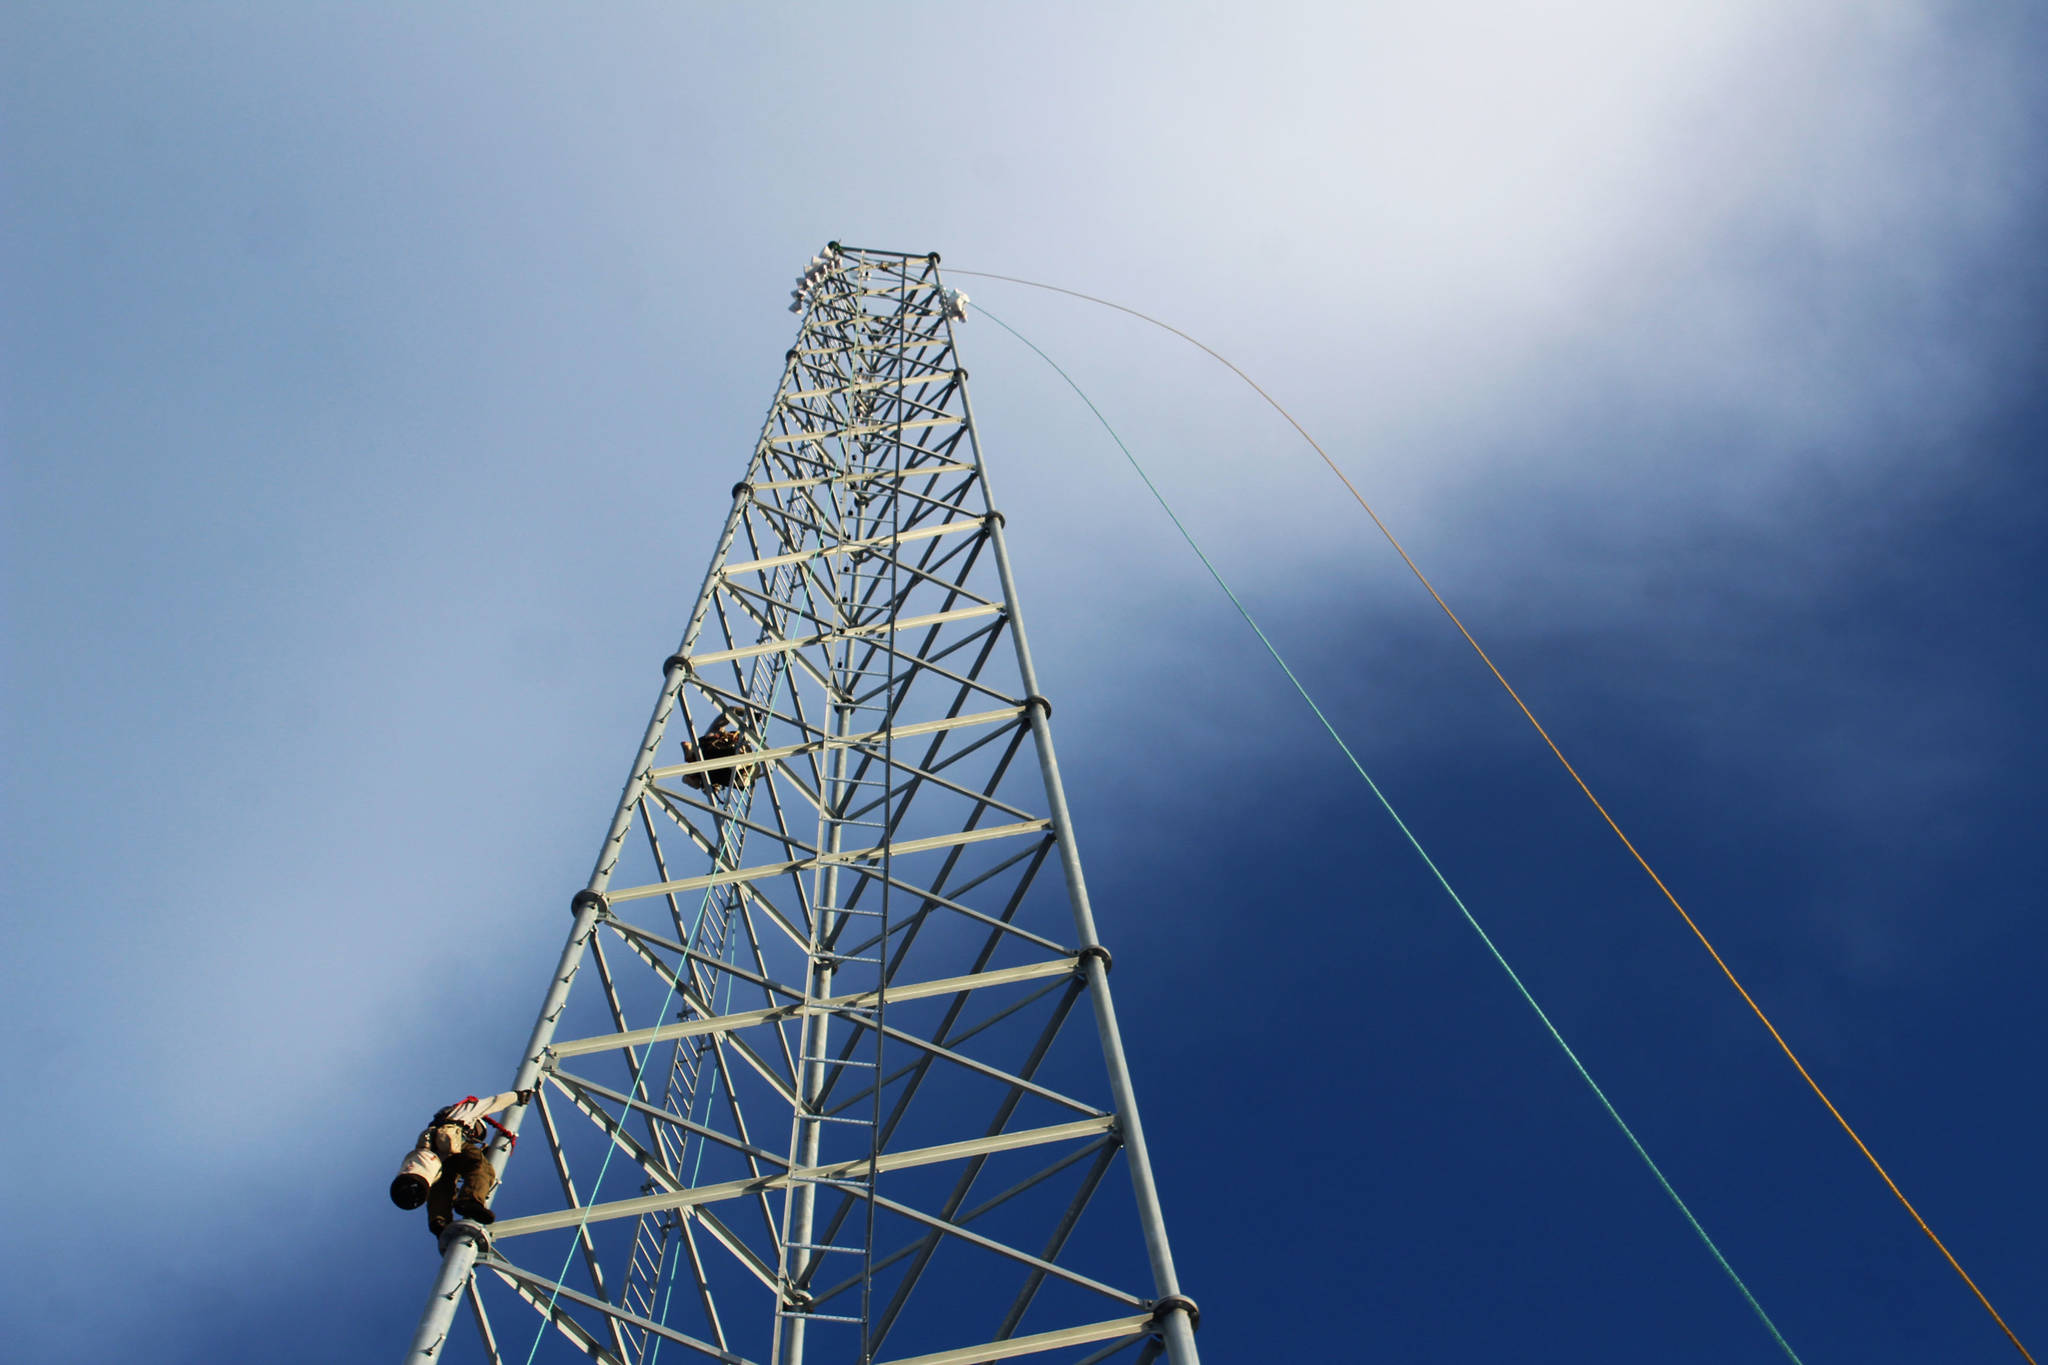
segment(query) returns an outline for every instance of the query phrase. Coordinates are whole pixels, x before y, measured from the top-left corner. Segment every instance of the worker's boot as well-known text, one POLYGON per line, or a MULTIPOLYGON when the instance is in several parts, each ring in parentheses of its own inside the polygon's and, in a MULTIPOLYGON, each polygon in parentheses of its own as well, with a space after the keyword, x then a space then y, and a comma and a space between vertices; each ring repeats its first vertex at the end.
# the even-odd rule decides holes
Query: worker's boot
POLYGON ((428 1223, 429 1233, 437 1238, 449 1226, 450 1219, 440 1215, 429 1216, 428 1223))
POLYGON ((463 1217, 480 1224, 489 1225, 495 1221, 495 1214, 490 1208, 471 1196, 465 1194, 457 1197, 454 1203, 455 1211, 463 1217))

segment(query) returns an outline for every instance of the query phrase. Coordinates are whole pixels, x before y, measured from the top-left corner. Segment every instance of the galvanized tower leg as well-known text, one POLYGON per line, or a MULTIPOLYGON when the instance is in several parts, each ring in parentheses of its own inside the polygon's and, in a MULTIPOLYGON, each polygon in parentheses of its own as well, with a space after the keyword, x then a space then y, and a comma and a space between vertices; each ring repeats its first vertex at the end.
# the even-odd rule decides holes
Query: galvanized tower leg
MULTIPOLYGON (((515 1075, 513 1090, 536 1086, 541 1062, 552 1039, 604 902, 602 895, 616 865, 634 810, 643 796, 652 759, 660 747, 676 703, 681 680, 680 660, 701 632, 711 595, 709 571, 681 647, 664 668, 662 687, 586 888, 572 899, 573 923, 515 1075)), ((470 1276, 482 1235, 471 1229, 444 1240, 443 1263, 405 1359, 409 1365, 424 1365, 435 1358, 447 1337, 460 1289, 470 1276)), ((736 496, 713 557, 713 571, 728 553, 742 522, 742 506, 736 496)), ((502 1173, 511 1149, 505 1138, 497 1136, 490 1145, 493 1164, 502 1173)), ((502 1122, 516 1137, 524 1118, 524 1107, 512 1110, 502 1122)))
POLYGON ((833 247, 812 262, 797 286, 798 338, 660 692, 513 1083, 545 1088, 548 1161, 508 1171, 492 1228, 453 1227, 408 1361, 520 1358, 552 1336, 574 1358, 650 1365, 655 1351, 737 1365, 1045 1360, 1196 1363, 1194 1307, 1177 1282, 1055 753, 953 335, 959 309, 931 257, 833 247), (1136 1219, 1094 1207, 1093 1197, 1120 1158, 1129 1165, 1136 1219), (481 1357, 448 1332, 459 1299, 483 1329, 481 1357))
MULTIPOLYGON (((807 1181, 793 1187, 789 1196, 785 1283, 800 1284, 819 1254, 812 1249, 817 1186, 807 1181)), ((814 1001, 831 998, 835 974, 825 946, 831 929, 827 907, 839 904, 840 868, 829 865, 818 877, 819 897, 805 999, 814 1001)), ((828 1068, 824 1062, 803 1060, 828 1056, 831 1043, 831 1013, 805 1013, 798 1034, 800 1089, 808 1107, 815 1107, 826 1083, 828 1068)), ((785 1301, 781 1340, 775 1358, 779 1365, 800 1365, 804 1359, 807 1319, 794 1304, 785 1301)), ((795 1121, 793 1165, 808 1168, 819 1164, 824 1125, 818 1118, 799 1115, 795 1121)), ((819 847, 830 854, 842 851, 845 827, 821 810, 819 847)), ((833 750, 827 792, 845 783, 847 748, 833 750)), ((831 705, 831 733, 842 737, 852 732, 848 707, 831 705)))
MULTIPOLYGON (((1098 937, 1049 728, 1049 704, 1032 704, 1026 709, 1059 851, 1111 1089, 1122 1131, 1140 1221, 1160 1303, 1167 1306, 1158 1318, 1170 1360, 1176 1365, 1198 1365, 1191 1304, 1181 1294, 1108 983, 1109 954, 1098 937)), ((1010 605, 1010 631, 1026 698, 1042 697, 1022 620, 1004 533, 1005 518, 991 515, 990 539, 1005 599, 1010 605)), ((963 390, 961 401, 967 419, 968 437, 985 491, 989 481, 969 398, 963 390)))

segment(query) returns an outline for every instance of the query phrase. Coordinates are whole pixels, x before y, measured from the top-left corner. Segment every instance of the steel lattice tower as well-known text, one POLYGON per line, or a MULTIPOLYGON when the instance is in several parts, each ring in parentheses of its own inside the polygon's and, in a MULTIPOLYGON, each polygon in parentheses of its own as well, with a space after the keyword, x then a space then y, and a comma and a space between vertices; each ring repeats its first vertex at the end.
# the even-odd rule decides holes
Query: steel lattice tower
POLYGON ((1111 1003, 1108 952, 1098 938, 987 471, 953 337, 960 300, 941 284, 937 258, 832 245, 798 281, 801 330, 638 749, 513 1082, 540 1095, 506 1120, 526 1132, 530 1155, 502 1186, 495 1227, 455 1223, 408 1361, 443 1359, 456 1311, 467 1305, 490 1361, 526 1359, 531 1332, 567 1338, 578 1355, 628 1365, 706 1357, 739 1365, 959 1365, 1029 1356, 1070 1365, 1112 1360, 1196 1365, 1194 1305, 1180 1294, 1111 1003), (720 722, 746 738, 744 767, 699 742, 720 722))

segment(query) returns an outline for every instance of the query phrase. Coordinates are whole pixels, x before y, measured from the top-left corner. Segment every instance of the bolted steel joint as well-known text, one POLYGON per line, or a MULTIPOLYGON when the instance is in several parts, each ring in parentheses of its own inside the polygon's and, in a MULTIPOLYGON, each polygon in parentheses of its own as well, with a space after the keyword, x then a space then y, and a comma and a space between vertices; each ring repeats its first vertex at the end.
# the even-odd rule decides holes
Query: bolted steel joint
POLYGON ((671 671, 680 669, 683 676, 688 677, 691 671, 691 666, 687 657, 681 654, 673 654, 664 660, 662 671, 665 678, 671 671))
POLYGON ((1105 975, 1113 969, 1113 957, 1109 950, 1101 944, 1089 944, 1080 948, 1076 955, 1078 967, 1091 958, 1099 958, 1105 975))
POLYGON ((749 482, 744 480, 733 485, 730 496, 737 499, 753 492, 753 485, 749 482))
POLYGON ((1153 1323, 1157 1323, 1168 1314, 1174 1311, 1184 1311, 1188 1316, 1191 1330, 1199 1330, 1200 1310, 1195 1301, 1183 1295, 1173 1294, 1154 1301, 1151 1315, 1153 1323))
POLYGON ((439 1248, 444 1256, 459 1242, 468 1241, 479 1254, 486 1254, 492 1249, 488 1235, 480 1225, 466 1220, 459 1220, 452 1223, 438 1235, 439 1248))
POLYGON ((575 894, 571 903, 572 915, 581 916, 586 909, 594 909, 597 916, 601 917, 609 914, 609 901, 603 894, 594 890, 584 889, 575 894))
POLYGON ((1049 721, 1052 713, 1050 701, 1041 695, 1031 694, 1024 699, 1024 705, 1027 711, 1032 707, 1036 707, 1040 709, 1045 720, 1049 721))
POLYGON ((984 526, 989 529, 1006 526, 1007 519, 1001 511, 991 510, 983 519, 984 526))

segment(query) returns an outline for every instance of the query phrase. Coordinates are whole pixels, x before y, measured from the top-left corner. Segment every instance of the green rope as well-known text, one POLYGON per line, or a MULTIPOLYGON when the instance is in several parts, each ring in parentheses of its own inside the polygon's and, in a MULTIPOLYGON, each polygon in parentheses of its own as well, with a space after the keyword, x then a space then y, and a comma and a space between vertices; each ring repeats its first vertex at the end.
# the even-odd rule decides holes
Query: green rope
MULTIPOLYGON (((664 1285, 662 1304, 657 1322, 666 1328, 676 1275, 662 1280, 662 1265, 657 1265, 656 1282, 664 1285)), ((688 1187, 695 1188, 699 1182, 706 1144, 702 1135, 696 1135, 696 1150, 688 1187)), ((705 1099, 705 1122, 710 1121, 710 1090, 701 1085, 703 1072, 700 1065, 698 1093, 693 1094, 689 1116, 693 1122, 697 1119, 697 1100, 700 1095, 705 1099)), ((723 975, 722 998, 716 1006, 718 1015, 729 1013, 734 978, 729 972, 723 975)), ((691 931, 689 942, 695 942, 702 928, 713 888, 707 888, 705 900, 701 903, 696 922, 691 931)), ((785 682, 793 689, 794 685, 785 670, 776 675, 768 702, 768 709, 771 714, 774 702, 785 682)), ((732 933, 732 922, 729 917, 726 926, 726 938, 720 957, 721 965, 729 963, 736 942, 732 933)), ((647 1365, 658 1365, 659 1352, 665 1338, 656 1335, 647 1357, 647 1365)), ((676 1243, 686 1234, 682 1224, 683 1213, 678 1211, 676 1243)), ((750 810, 751 792, 750 786, 745 806, 750 810)), ((678 1052, 686 1044, 686 1040, 678 1039, 678 1052)), ((662 1263, 666 1264, 667 1246, 664 1247, 662 1263)), ((680 1251, 675 1267, 680 1271, 680 1251)))
POLYGON ((1113 426, 1073 378, 1044 351, 980 304, 979 313, 1016 338, 1048 364, 1087 405, 1196 555, 1428 869, 1627 1140, 1786 1356, 1798 1365, 1803 1362, 1652 1157, 1475 916, 1248 609, 1205 552, 1113 426))
MULTIPOLYGON (((540 1343, 553 1320, 555 1306, 568 1277, 570 1267, 602 1188, 611 1162, 620 1145, 615 1138, 608 1142, 606 1152, 583 1208, 561 1267, 551 1286, 550 1293, 525 1364, 532 1365, 540 1343)), ((654 1016, 657 1020, 665 1018, 688 964, 687 945, 695 939, 717 886, 707 886, 690 933, 684 940, 686 951, 654 1016)), ((623 1132, 632 1111, 631 1096, 641 1092, 642 1082, 657 1047, 650 1042, 643 1052, 615 1126, 618 1132, 623 1132)), ((715 869, 720 856, 733 857, 732 834, 739 822, 729 816, 711 865, 715 869)), ((601 926, 593 923, 591 934, 596 934, 601 926)), ((699 1158, 702 1150, 700 1137, 699 1158)))

